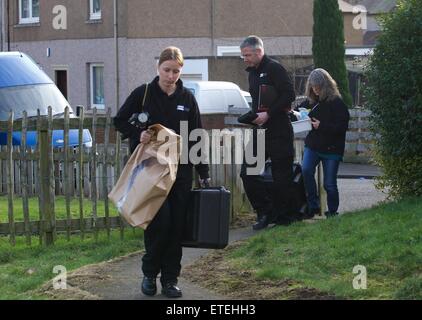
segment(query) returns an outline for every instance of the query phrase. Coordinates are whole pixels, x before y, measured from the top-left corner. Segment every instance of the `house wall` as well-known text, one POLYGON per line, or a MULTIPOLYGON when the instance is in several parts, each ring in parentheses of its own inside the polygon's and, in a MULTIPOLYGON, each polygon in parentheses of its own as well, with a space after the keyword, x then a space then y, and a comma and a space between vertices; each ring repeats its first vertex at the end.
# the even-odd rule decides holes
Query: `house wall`
MULTIPOLYGON (((209 58, 209 64, 210 80, 219 81, 229 81, 238 84, 241 89, 247 91, 249 90, 248 78, 248 74, 245 70, 245 66, 242 60, 236 57, 219 57, 215 58, 209 58)), ((312 56, 270 56, 282 64, 291 75, 297 68, 302 68, 312 64, 313 60, 312 56)), ((299 92, 296 94, 303 94, 299 92)))
POLYGON ((363 45, 363 41, 364 31, 366 31, 367 30, 355 29, 353 26, 353 20, 355 19, 356 15, 351 13, 345 13, 343 14, 344 22, 344 33, 346 44, 346 46, 361 46, 363 45))
MULTIPOLYGON (((40 20, 39 24, 29 25, 19 23, 18 0, 8 0, 10 7, 10 18, 11 24, 10 31, 12 42, 33 41, 62 40, 67 39, 85 39, 112 38, 114 33, 113 19, 114 15, 113 6, 113 1, 102 1, 102 10, 101 15, 102 19, 98 21, 89 21, 89 0, 74 0, 68 1, 46 0, 40 1, 40 20), (53 20, 56 15, 53 12, 53 8, 58 5, 62 5, 66 7, 67 29, 56 30, 53 26, 53 20)), ((126 8, 124 1, 118 1, 119 5, 118 9, 120 21, 125 22, 126 8)), ((122 23, 120 26, 120 36, 127 34, 126 23, 122 23)))
POLYGON ((171 1, 161 0, 128 0, 128 19, 129 23, 128 38, 185 37, 210 37, 221 38, 242 37, 252 34, 257 34, 263 37, 298 36, 311 36, 313 23, 312 16, 313 4, 312 0, 293 1, 289 0, 262 0, 258 1, 248 0, 175 0, 171 1))
POLYGON ((111 107, 114 114, 134 88, 154 78, 156 74, 156 62, 161 50, 170 45, 179 46, 186 57, 195 58, 201 57, 209 59, 209 80, 220 79, 232 79, 246 89, 244 67, 239 58, 224 60, 215 58, 218 46, 233 46, 237 48, 242 40, 250 34, 256 34, 263 38, 266 51, 270 56, 282 56, 293 55, 306 56, 312 54, 312 18, 313 0, 294 2, 287 0, 262 0, 258 2, 249 0, 175 0, 171 1, 157 0, 134 0, 118 1, 119 23, 119 105, 116 106, 115 48, 114 44, 113 11, 113 0, 102 1, 102 20, 93 22, 89 20, 89 0, 40 0, 40 23, 31 25, 18 25, 18 0, 8 0, 11 7, 10 13, 11 23, 11 50, 19 50, 27 53, 37 61, 52 79, 54 79, 54 67, 63 65, 68 71, 68 98, 72 106, 81 105, 90 106, 88 64, 98 62, 104 63, 105 99, 106 108, 111 107), (55 16, 52 12, 54 5, 65 5, 67 12, 67 30, 54 30, 52 22, 55 16), (46 48, 50 48, 51 55, 47 57, 46 48))
MULTIPOLYGON (((77 105, 89 106, 90 102, 89 89, 90 85, 89 72, 89 63, 104 63, 104 79, 105 105, 115 110, 115 66, 114 53, 110 51, 114 43, 114 39, 90 39, 88 40, 71 40, 39 41, 15 43, 12 49, 29 53, 33 59, 37 62, 50 77, 54 80, 54 71, 56 66, 65 67, 68 72, 68 99, 73 108, 77 105), (46 54, 46 48, 50 48, 51 52, 50 58, 46 54)), ((120 97, 125 97, 128 91, 127 78, 124 76, 127 72, 126 39, 120 39, 120 45, 119 64, 121 76, 120 79, 120 97)))

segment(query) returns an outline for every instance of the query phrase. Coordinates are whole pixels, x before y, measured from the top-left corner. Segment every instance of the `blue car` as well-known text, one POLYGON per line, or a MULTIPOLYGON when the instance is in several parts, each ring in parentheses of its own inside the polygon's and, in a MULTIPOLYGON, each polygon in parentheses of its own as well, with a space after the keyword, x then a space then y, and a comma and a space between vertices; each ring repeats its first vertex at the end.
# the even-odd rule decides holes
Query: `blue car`
MULTIPOLYGON (((54 83, 27 54, 19 52, 0 52, 0 121, 8 120, 10 110, 14 110, 14 119, 18 119, 23 117, 23 111, 26 111, 28 118, 37 117, 37 109, 40 110, 41 115, 48 115, 48 106, 52 106, 53 118, 63 117, 66 106, 70 106, 68 102, 54 83)), ((63 147, 64 143, 64 134, 63 130, 54 130, 52 142, 54 147, 63 147)), ((79 146, 79 133, 77 129, 71 129, 69 132, 69 146, 79 146)), ((27 145, 32 147, 36 145, 37 141, 37 131, 27 131, 27 145)), ((92 147, 92 138, 88 129, 84 129, 83 134, 83 145, 87 147, 92 147)), ((21 132, 13 132, 13 145, 20 145, 21 141, 21 132)), ((7 132, 0 132, 0 145, 7 144, 7 132)), ((70 117, 75 117, 71 108, 70 109, 70 117)))

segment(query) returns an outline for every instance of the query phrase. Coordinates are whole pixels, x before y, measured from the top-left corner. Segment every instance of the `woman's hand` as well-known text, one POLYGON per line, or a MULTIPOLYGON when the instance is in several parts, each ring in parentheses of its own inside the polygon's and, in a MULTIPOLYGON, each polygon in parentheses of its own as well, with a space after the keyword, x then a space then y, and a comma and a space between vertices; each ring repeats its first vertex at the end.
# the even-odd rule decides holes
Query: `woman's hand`
POLYGON ((311 123, 313 127, 313 128, 317 130, 318 129, 320 125, 320 121, 319 120, 315 118, 311 118, 311 123))
POLYGON ((146 130, 142 132, 140 138, 140 143, 147 144, 149 143, 152 137, 152 134, 146 130))

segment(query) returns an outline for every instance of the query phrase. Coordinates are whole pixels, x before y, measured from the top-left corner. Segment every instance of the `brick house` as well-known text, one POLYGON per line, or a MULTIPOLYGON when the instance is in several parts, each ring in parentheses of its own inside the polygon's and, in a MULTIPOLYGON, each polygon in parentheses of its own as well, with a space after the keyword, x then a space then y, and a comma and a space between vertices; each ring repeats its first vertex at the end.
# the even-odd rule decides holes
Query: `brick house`
POLYGON ((2 50, 23 51, 33 57, 66 95, 72 106, 83 105, 90 109, 95 106, 100 109, 111 108, 113 115, 133 89, 143 83, 151 80, 156 73, 156 60, 161 50, 172 44, 181 48, 186 58, 186 64, 183 70, 183 79, 221 80, 233 81, 247 91, 247 76, 242 62, 239 58, 239 45, 242 39, 252 33, 263 37, 267 54, 281 60, 290 72, 312 64, 312 51, 313 1, 269 0, 254 1, 250 0, 175 0, 171 1, 157 0, 1 0, 1 17, 4 27, 2 34, 2 50))

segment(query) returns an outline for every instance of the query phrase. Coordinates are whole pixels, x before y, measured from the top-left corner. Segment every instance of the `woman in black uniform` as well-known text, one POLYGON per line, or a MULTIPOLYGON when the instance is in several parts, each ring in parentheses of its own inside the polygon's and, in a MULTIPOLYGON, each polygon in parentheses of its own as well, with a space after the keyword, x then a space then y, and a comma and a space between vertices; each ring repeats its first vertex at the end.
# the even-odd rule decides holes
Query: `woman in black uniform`
MULTIPOLYGON (((144 233, 145 248, 146 252, 142 259, 142 269, 144 276, 142 283, 142 292, 147 295, 155 295, 157 291, 156 280, 157 275, 161 272, 160 280, 163 294, 170 298, 182 297, 182 292, 177 286, 177 281, 181 268, 182 249, 181 242, 186 210, 193 179, 192 165, 190 161, 186 164, 179 164, 176 180, 167 198, 155 217, 144 233)), ((187 122, 189 134, 192 130, 202 127, 197 103, 192 93, 184 87, 180 77, 184 62, 182 52, 177 47, 167 47, 160 55, 158 66, 158 75, 148 86, 143 111, 149 114, 149 124, 160 124, 180 134, 181 121, 187 122)), ((118 112, 114 120, 115 127, 125 136, 130 137, 130 147, 132 152, 139 143, 148 143, 152 136, 144 129, 131 125, 128 121, 133 114, 141 111, 146 85, 142 85, 134 90, 129 96, 118 112)), ((209 169, 207 164, 194 165, 199 174, 201 185, 209 178, 209 169)))

